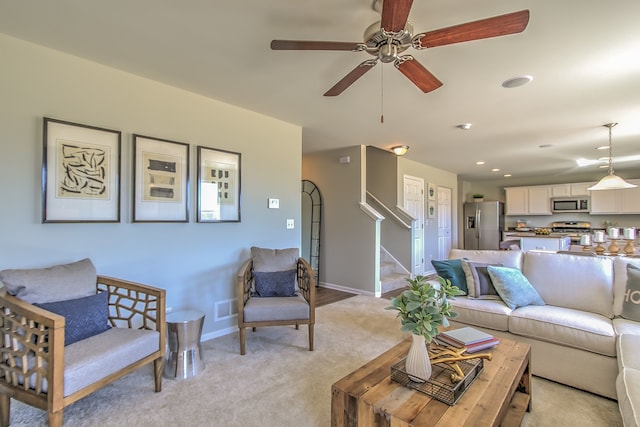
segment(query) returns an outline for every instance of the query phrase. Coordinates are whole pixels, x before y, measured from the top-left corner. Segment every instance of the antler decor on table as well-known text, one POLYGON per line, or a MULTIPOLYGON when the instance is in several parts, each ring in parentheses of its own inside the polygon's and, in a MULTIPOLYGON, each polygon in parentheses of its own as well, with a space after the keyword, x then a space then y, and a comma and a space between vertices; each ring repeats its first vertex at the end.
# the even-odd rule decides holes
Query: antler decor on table
POLYGON ((436 344, 432 342, 428 347, 429 357, 432 364, 437 364, 441 363, 447 365, 456 372, 451 374, 451 381, 457 383, 463 380, 465 376, 457 362, 465 360, 480 358, 490 360, 493 358, 491 353, 470 354, 464 355, 466 348, 453 349, 447 346, 436 344))

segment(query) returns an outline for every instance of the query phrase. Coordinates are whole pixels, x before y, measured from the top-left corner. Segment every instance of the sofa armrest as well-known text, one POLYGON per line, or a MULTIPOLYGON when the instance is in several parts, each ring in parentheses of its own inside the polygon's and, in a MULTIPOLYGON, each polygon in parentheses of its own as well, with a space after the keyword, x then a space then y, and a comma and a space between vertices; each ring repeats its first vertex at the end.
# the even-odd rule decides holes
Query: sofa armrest
POLYGON ((109 293, 109 321, 113 327, 122 327, 126 328, 155 330, 160 333, 160 349, 164 355, 165 348, 166 320, 166 291, 152 286, 106 276, 97 276, 97 290, 109 293))
POLYGON ((48 399, 54 407, 62 408, 62 387, 57 388, 61 391, 47 394, 47 389, 52 389, 51 384, 63 384, 64 366, 65 318, 21 300, 3 291, 0 295, 0 327, 2 331, 2 342, 0 346, 0 388, 11 395, 32 401, 35 405, 45 410, 48 399))

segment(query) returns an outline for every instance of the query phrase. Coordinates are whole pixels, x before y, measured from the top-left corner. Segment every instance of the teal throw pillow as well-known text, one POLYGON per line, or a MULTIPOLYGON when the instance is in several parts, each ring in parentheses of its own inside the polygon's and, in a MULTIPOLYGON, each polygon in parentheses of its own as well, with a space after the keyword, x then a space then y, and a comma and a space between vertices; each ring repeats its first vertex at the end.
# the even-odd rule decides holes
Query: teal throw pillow
POLYGON ((494 287, 501 298, 509 308, 513 309, 529 305, 545 305, 545 303, 535 289, 519 269, 506 267, 488 266, 487 270, 492 281, 494 287))
POLYGON ((623 303, 623 308, 621 316, 629 320, 640 321, 640 268, 631 264, 627 264, 627 280, 623 303))
POLYGON ((435 268, 437 275, 450 281, 452 285, 456 286, 467 295, 468 291, 466 279, 462 266, 462 260, 458 259, 454 259, 450 260, 431 260, 431 265, 435 268))

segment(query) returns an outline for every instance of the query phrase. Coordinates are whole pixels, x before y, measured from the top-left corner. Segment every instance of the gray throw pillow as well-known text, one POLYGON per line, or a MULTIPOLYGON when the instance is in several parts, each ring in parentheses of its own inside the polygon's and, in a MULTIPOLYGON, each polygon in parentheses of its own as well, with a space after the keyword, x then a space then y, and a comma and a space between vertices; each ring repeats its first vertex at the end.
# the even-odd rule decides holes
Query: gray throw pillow
POLYGON ((96 294, 97 275, 96 270, 90 259, 86 258, 72 263, 37 269, 11 269, 0 271, 0 278, 9 293, 24 301, 31 303, 44 303, 78 298, 96 294))
POLYGON ((640 321, 640 268, 632 264, 627 264, 627 280, 623 303, 623 307, 621 316, 629 320, 640 321))
POLYGON ((462 259, 462 266, 465 273, 469 297, 479 299, 494 299, 499 300, 500 298, 492 282, 487 270, 487 266, 502 266, 502 264, 492 264, 469 261, 462 259))
POLYGON ((38 304, 33 304, 44 309, 65 317, 65 346, 98 334, 110 329, 108 321, 108 292, 103 292, 93 295, 76 299, 61 301, 38 304))

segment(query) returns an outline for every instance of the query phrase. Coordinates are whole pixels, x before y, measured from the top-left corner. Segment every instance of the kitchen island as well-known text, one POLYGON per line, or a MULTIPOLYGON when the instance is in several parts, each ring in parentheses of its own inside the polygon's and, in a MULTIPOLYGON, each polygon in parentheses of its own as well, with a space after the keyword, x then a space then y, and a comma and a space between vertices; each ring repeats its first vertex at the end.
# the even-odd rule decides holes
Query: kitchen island
POLYGON ((515 240, 519 241, 520 248, 524 251, 535 250, 562 251, 569 250, 571 245, 571 239, 568 233, 535 234, 535 232, 504 232, 504 240, 515 240))

